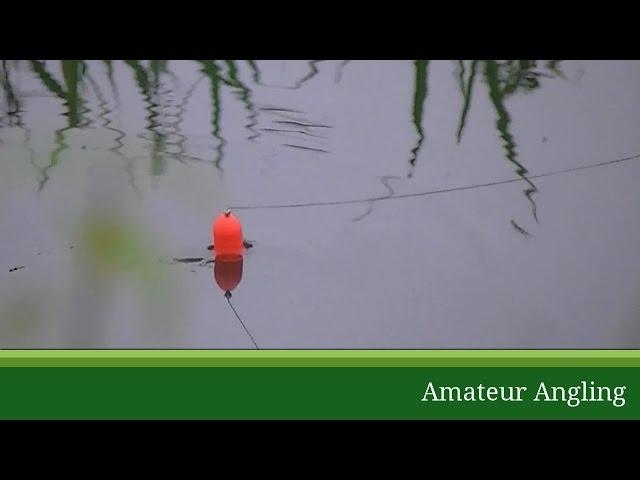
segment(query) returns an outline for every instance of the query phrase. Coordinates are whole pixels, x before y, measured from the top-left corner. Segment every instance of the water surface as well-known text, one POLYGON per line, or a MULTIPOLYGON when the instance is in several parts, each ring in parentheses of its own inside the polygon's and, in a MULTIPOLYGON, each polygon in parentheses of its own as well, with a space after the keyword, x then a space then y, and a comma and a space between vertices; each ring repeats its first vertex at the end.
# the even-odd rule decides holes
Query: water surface
POLYGON ((261 348, 637 348, 640 344, 640 188, 640 62, 614 61, 150 61, 0 61, 0 347, 225 348, 255 348, 236 314, 261 348), (255 242, 243 260, 242 280, 228 300, 214 280, 209 246, 212 218, 229 205, 242 220, 246 237, 255 242))

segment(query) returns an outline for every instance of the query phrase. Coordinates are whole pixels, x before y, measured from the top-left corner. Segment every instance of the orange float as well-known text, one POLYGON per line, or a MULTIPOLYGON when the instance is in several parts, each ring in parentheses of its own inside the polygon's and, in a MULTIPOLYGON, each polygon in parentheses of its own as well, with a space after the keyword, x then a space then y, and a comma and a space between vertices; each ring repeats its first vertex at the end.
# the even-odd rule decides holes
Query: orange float
POLYGON ((214 219, 212 230, 213 244, 216 255, 241 255, 243 252, 243 235, 241 223, 236 216, 227 208, 224 212, 214 219))

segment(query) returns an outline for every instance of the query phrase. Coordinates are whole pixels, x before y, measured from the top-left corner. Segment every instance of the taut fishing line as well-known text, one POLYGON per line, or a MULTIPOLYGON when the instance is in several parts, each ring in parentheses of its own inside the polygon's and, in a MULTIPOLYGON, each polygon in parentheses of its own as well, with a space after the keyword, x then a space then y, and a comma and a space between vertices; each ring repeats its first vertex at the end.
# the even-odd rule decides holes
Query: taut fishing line
POLYGON ((225 296, 230 307, 238 320, 249 337, 253 343, 256 349, 260 349, 259 348, 254 338, 246 326, 233 306, 230 300, 231 295, 225 295, 225 296))
POLYGON ((526 178, 515 178, 493 182, 448 188, 415 193, 400 194, 391 196, 380 196, 358 199, 331 201, 288 204, 256 205, 232 206, 231 209, 236 210, 250 210, 269 209, 310 207, 355 204, 369 202, 394 200, 398 199, 420 197, 459 191, 469 190, 501 185, 548 177, 563 174, 620 163, 640 158, 640 154, 637 155, 581 166, 534 175, 527 176, 526 178))

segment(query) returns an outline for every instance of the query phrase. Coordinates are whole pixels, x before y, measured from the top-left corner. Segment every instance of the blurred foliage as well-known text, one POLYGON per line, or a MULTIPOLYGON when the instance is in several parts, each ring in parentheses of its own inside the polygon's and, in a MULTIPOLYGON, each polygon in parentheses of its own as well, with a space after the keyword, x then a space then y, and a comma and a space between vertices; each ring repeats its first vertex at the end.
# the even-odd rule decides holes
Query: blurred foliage
POLYGON ((98 211, 94 211, 82 222, 80 235, 85 251, 88 255, 88 259, 100 272, 114 272, 126 270, 134 271, 147 281, 153 277, 154 265, 149 249, 149 243, 139 231, 132 225, 127 225, 120 217, 104 214, 98 211))
MULTIPOLYGON (((80 301, 85 307, 75 316, 79 318, 89 315, 82 312, 89 312, 95 316, 107 311, 111 296, 117 288, 126 285, 132 292, 144 308, 146 320, 153 324, 152 332, 146 336, 175 340, 185 334, 186 324, 175 320, 180 318, 181 296, 179 288, 171 281, 172 277, 161 266, 160 260, 161 256, 156 242, 123 211, 116 209, 106 209, 102 207, 94 207, 87 211, 84 217, 78 224, 77 237, 81 246, 75 272, 76 279, 81 290, 85 288, 92 294, 83 295, 80 301)), ((103 341, 100 322, 96 323, 89 328, 75 324, 69 333, 74 342, 103 341), (84 337, 78 337, 79 332, 85 332, 84 337)))

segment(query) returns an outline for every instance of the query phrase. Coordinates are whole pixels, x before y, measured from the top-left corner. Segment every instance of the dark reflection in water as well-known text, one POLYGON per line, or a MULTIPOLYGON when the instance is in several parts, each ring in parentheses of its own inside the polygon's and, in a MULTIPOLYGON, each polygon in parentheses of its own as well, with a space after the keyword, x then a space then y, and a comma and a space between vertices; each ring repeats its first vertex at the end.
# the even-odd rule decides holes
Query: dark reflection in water
POLYGON ((218 140, 218 145, 216 149, 216 156, 213 161, 217 169, 221 169, 220 165, 224 156, 223 149, 226 144, 226 142, 220 133, 220 117, 221 113, 220 102, 220 85, 219 68, 215 62, 211 60, 207 60, 205 61, 201 61, 203 73, 207 76, 210 82, 210 86, 212 107, 212 134, 214 138, 218 140))
POLYGON ((10 76, 10 70, 7 59, 1 62, 0 79, 5 97, 6 111, 7 118, 6 126, 10 127, 13 126, 22 126, 21 109, 20 102, 14 90, 10 76))
POLYGON ((465 61, 459 60, 459 73, 460 91, 463 98, 463 102, 457 134, 457 142, 460 143, 462 135, 471 103, 473 89, 472 88, 474 84, 478 61, 476 60, 471 61, 469 69, 469 73, 467 77, 465 65, 465 61), (465 84, 465 77, 467 78, 465 84))
POLYGON ((303 84, 310 80, 315 76, 317 75, 319 71, 317 67, 316 64, 322 60, 311 60, 309 63, 310 72, 302 78, 297 81, 295 87, 297 89, 302 88, 303 84))
POLYGON ((49 179, 49 171, 58 165, 60 156, 69 146, 65 140, 65 132, 71 129, 90 126, 91 122, 82 116, 90 111, 86 108, 80 108, 84 103, 80 95, 79 88, 87 69, 85 62, 74 60, 61 61, 64 83, 64 87, 50 74, 43 61, 31 61, 31 68, 48 90, 62 100, 67 110, 64 114, 67 118, 68 122, 67 126, 55 130, 55 139, 56 147, 51 153, 48 165, 41 170, 41 177, 37 191, 41 193, 49 179))
MULTIPOLYGON (((489 95, 494 106, 498 117, 496 121, 496 126, 502 139, 507 160, 515 166, 517 175, 521 177, 529 186, 524 191, 525 196, 531 204, 532 213, 535 220, 538 221, 536 204, 532 196, 539 190, 527 177, 528 171, 517 159, 516 144, 509 130, 511 119, 504 105, 504 101, 506 96, 514 92, 520 86, 520 80, 530 78, 525 74, 528 73, 529 64, 525 63, 522 69, 515 68, 515 73, 513 76, 511 71, 507 72, 508 77, 501 82, 499 75, 499 70, 497 62, 493 61, 485 61, 485 76, 489 91, 489 95)), ((527 88, 531 89, 536 88, 539 84, 536 79, 535 84, 529 84, 527 88)), ((510 62, 508 62, 506 67, 510 67, 510 62)))
POLYGON ((389 184, 389 180, 400 180, 401 178, 397 176, 384 176, 380 178, 381 184, 385 187, 388 193, 387 195, 367 200, 368 204, 367 209, 364 213, 351 220, 355 223, 362 220, 372 213, 374 203, 379 200, 388 199, 394 196, 395 192, 393 188, 389 184))
POLYGON ((252 69, 254 70, 254 81, 259 85, 276 89, 293 90, 298 90, 306 83, 316 76, 319 72, 317 64, 325 60, 310 60, 308 63, 309 72, 302 77, 295 81, 294 85, 282 85, 266 84, 260 81, 260 74, 255 61, 249 61, 252 69))
MULTIPOLYGON (((100 110, 97 117, 102 120, 101 127, 114 133, 114 146, 110 147, 108 150, 123 160, 129 184, 138 197, 140 199, 141 193, 135 181, 133 160, 124 155, 122 151, 124 144, 123 140, 127 137, 124 131, 113 126, 112 111, 109 107, 109 103, 104 96, 100 86, 91 76, 87 74, 87 78, 92 87, 98 101, 98 106, 100 110)), ((117 89, 113 80, 113 69, 111 61, 104 61, 107 69, 107 74, 114 97, 118 103, 117 89)))
POLYGON ((164 124, 160 121, 162 97, 167 95, 171 90, 164 90, 160 91, 160 74, 166 73, 167 65, 165 61, 151 61, 149 67, 149 71, 143 67, 140 61, 136 60, 126 60, 125 63, 132 69, 135 81, 145 102, 147 114, 146 118, 147 122, 146 128, 150 132, 152 148, 150 173, 154 176, 164 175, 166 168, 165 154, 169 145, 166 140, 167 136, 164 130, 164 124))
POLYGON ((260 72, 256 63, 254 60, 246 60, 247 64, 249 65, 252 70, 253 74, 252 78, 253 80, 256 84, 260 84, 260 72))
POLYGON ((107 74, 107 78, 113 94, 115 101, 117 107, 119 107, 119 95, 116 83, 114 79, 113 64, 113 60, 103 60, 104 66, 105 64, 107 74))
POLYGON ((257 117, 257 112, 251 100, 251 90, 238 79, 236 62, 228 60, 226 62, 228 67, 229 79, 226 83, 230 86, 236 89, 237 95, 242 102, 248 114, 249 123, 245 124, 245 128, 250 132, 250 136, 245 137, 249 140, 253 141, 261 135, 254 127, 258 124, 257 117))
POLYGON ((342 78, 343 74, 343 71, 346 66, 350 61, 351 60, 342 60, 338 65, 336 69, 335 78, 335 80, 334 80, 336 84, 340 82, 342 78))
POLYGON ((424 139, 424 132, 422 124, 423 118, 423 112, 425 101, 427 97, 427 84, 428 66, 429 62, 424 60, 415 60, 415 84, 413 106, 413 115, 412 119, 417 133, 417 143, 411 152, 411 156, 409 161, 410 167, 408 176, 411 178, 418 154, 422 146, 424 139))
MULTIPOLYGON (((1 68, 0 73, 3 89, 5 96, 6 114, 8 118, 6 122, 2 122, 4 117, 0 116, 0 128, 5 127, 16 127, 20 129, 24 132, 23 148, 29 153, 29 163, 35 169, 38 174, 38 183, 40 184, 46 176, 44 169, 37 165, 35 158, 36 154, 32 144, 32 134, 31 130, 23 120, 22 116, 23 112, 20 101, 14 90, 13 84, 10 77, 9 61, 3 60, 0 64, 1 68)), ((0 138, 0 145, 2 141, 0 138)))

